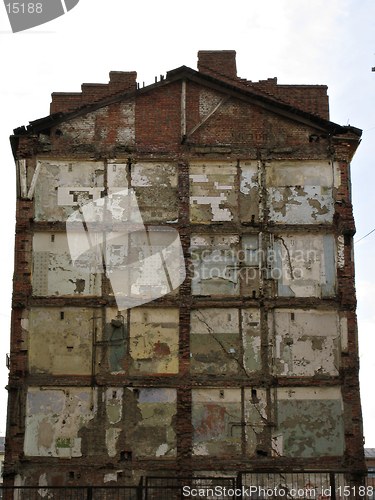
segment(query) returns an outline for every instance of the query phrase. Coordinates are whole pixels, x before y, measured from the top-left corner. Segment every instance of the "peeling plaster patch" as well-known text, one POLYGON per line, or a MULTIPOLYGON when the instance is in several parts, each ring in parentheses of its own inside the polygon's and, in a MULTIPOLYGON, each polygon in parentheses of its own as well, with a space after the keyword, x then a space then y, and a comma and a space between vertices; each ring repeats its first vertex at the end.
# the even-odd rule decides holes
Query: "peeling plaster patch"
POLYGON ((178 373, 179 311, 177 308, 143 308, 140 307, 131 309, 130 324, 130 354, 133 360, 131 372, 138 374, 142 373, 147 374, 178 373))
POLYGON ((344 237, 345 236, 341 235, 337 237, 337 262, 338 268, 344 268, 345 264, 345 255, 344 251, 345 251, 344 241, 344 237))
POLYGON ((35 221, 65 221, 74 211, 79 206, 91 200, 95 200, 101 197, 101 194, 104 188, 104 162, 77 161, 72 161, 44 160, 40 160, 41 168, 35 191, 35 221))
POLYGON ((102 191, 103 193, 103 188, 87 188, 65 187, 59 187, 57 191, 57 205, 67 207, 79 207, 91 201, 98 200, 101 196, 102 191))
POLYGON ((109 481, 113 481, 117 482, 117 473, 106 473, 104 477, 104 483, 111 482, 109 481))
POLYGON ((190 177, 194 183, 198 183, 207 182, 208 184, 209 180, 206 174, 191 174, 190 177))
POLYGON ((91 375, 92 343, 92 332, 94 327, 99 328, 100 317, 94 317, 94 310, 87 308, 82 308, 32 307, 30 311, 30 328, 29 365, 31 373, 49 373, 55 375, 91 375))
POLYGON ((54 437, 54 431, 52 426, 51 423, 46 420, 42 420, 39 425, 39 431, 37 445, 39 447, 50 448, 52 445, 54 437))
POLYGON ((253 161, 249 162, 240 162, 240 191, 239 195, 240 205, 240 216, 241 220, 251 221, 252 220, 258 220, 260 215, 259 198, 259 190, 260 188, 259 181, 258 162, 253 161))
POLYGON ((207 451, 207 454, 211 456, 220 456, 224 454, 235 456, 241 453, 241 425, 235 425, 241 423, 241 393, 240 389, 192 389, 192 422, 194 430, 193 439, 193 455, 201 455, 207 451))
POLYGON ((333 164, 334 182, 334 188, 338 189, 341 185, 341 170, 339 165, 338 162, 334 162, 333 164))
POLYGON ((130 242, 127 241, 128 235, 124 235, 123 244, 119 245, 122 239, 118 238, 109 246, 109 259, 114 265, 116 273, 111 274, 112 286, 119 291, 116 295, 128 297, 130 306, 132 299, 139 301, 141 296, 142 303, 147 302, 146 298, 152 299, 170 293, 174 295, 178 293, 178 286, 181 282, 181 273, 185 268, 182 253, 179 246, 179 239, 176 231, 167 229, 144 232, 133 231, 130 235, 130 242), (128 264, 129 260, 137 265, 128 264), (121 269, 121 273, 117 270, 121 269))
POLYGON ((106 409, 107 417, 111 425, 120 422, 122 419, 123 392, 122 388, 115 387, 111 387, 106 390, 106 409))
POLYGON ((121 102, 120 105, 120 113, 119 111, 120 122, 118 126, 116 138, 116 143, 123 145, 134 145, 135 141, 135 102, 121 102))
POLYGON ((320 374, 337 376, 340 359, 339 352, 339 345, 340 335, 338 327, 339 323, 338 314, 334 311, 312 311, 276 309, 275 314, 276 346, 276 359, 278 376, 288 376, 309 377, 320 374))
POLYGON ((116 444, 119 437, 122 429, 120 428, 114 428, 110 427, 112 428, 106 429, 106 445, 109 457, 114 457, 116 454, 116 444))
POLYGON ((334 246, 334 235, 329 235, 296 234, 294 235, 283 235, 275 236, 275 240, 273 250, 269 253, 268 258, 269 263, 273 265, 272 277, 278 280, 278 295, 283 296, 312 297, 330 296, 334 295, 336 278, 334 246))
POLYGON ((268 164, 266 170, 266 178, 268 193, 269 217, 273 222, 298 224, 332 222, 334 210, 333 189, 333 171, 330 162, 324 161, 311 161, 299 162, 278 162, 268 164))
POLYGON ((110 195, 118 191, 122 191, 128 188, 128 167, 127 163, 120 163, 114 162, 116 163, 108 163, 107 171, 108 193, 110 195))
POLYGON ((77 144, 86 144, 92 142, 95 136, 96 122, 97 117, 106 117, 108 108, 102 108, 102 109, 89 113, 77 118, 63 122, 59 126, 60 130, 63 132, 63 136, 77 144))
POLYGON ((238 266, 238 247, 239 239, 238 235, 192 235, 191 244, 191 253, 192 263, 194 267, 194 274, 192 280, 192 291, 193 295, 239 295, 240 289, 239 285, 238 266))
POLYGON ((251 163, 249 162, 247 163, 242 163, 241 166, 240 193, 247 195, 250 194, 251 189, 259 189, 258 176, 258 171, 257 164, 254 162, 251 163))
POLYGON ((158 449, 156 451, 156 457, 158 457, 162 456, 166 454, 168 450, 169 449, 168 444, 164 443, 165 444, 160 445, 158 449))
POLYGON ((346 311, 341 314, 343 315, 340 319, 340 324, 341 344, 341 348, 342 352, 348 352, 348 321, 346 315, 346 311))
POLYGON ((244 360, 244 365, 247 373, 261 369, 261 347, 260 324, 260 310, 253 308, 243 310, 242 328, 243 338, 244 360))
POLYGON ((246 448, 248 456, 253 456, 255 455, 259 445, 264 441, 263 436, 268 422, 267 419, 267 391, 260 388, 252 389, 245 389, 244 399, 245 415, 245 419, 246 425, 245 429, 246 441, 246 448))
POLYGON ((208 456, 209 454, 206 444, 199 444, 194 447, 193 454, 196 456, 208 456))
POLYGON ((156 221, 161 222, 178 218, 178 169, 177 164, 170 162, 139 162, 131 167, 131 184, 136 193, 139 207, 144 222, 151 222, 156 221))
POLYGON ((229 221, 237 219, 237 196, 235 188, 235 184, 237 173, 237 167, 234 162, 226 161, 221 162, 191 162, 190 167, 190 208, 192 221, 203 222, 229 221))
POLYGON ((278 223, 303 224, 333 222, 334 205, 331 187, 328 189, 328 195, 320 195, 320 187, 311 186, 306 186, 300 189, 293 187, 268 188, 269 202, 269 217, 271 221, 278 223))
POLYGON ((97 391, 90 388, 64 388, 59 389, 35 388, 29 388, 27 397, 24 451, 26 456, 48 456, 66 458, 82 456, 81 447, 81 440, 78 436, 79 430, 87 425, 94 417, 97 411, 97 391))
MULTIPOLYGON (((125 318, 118 317, 118 312, 117 308, 106 308, 106 322, 104 336, 103 340, 106 340, 106 344, 102 348, 102 352, 99 361, 107 358, 109 370, 112 374, 125 374, 124 363, 128 350, 128 337, 127 322, 125 322, 125 318), (111 321, 119 321, 123 324, 120 326, 114 326, 111 321)), ((112 403, 118 404, 118 397, 122 398, 122 389, 121 392, 116 392, 116 399, 112 403)), ((113 392, 109 391, 109 395, 108 398, 113 397, 113 392)))
POLYGON ((190 340, 191 352, 190 368, 192 374, 204 374, 210 376, 232 376, 238 374, 244 374, 241 351, 241 344, 239 330, 239 313, 238 309, 214 308, 216 309, 199 309, 191 312, 191 342, 190 340))
MULTIPOLYGON (((33 296, 40 296, 89 295, 100 295, 101 283, 101 273, 99 269, 97 273, 88 273, 73 266, 66 233, 54 233, 54 242, 51 241, 51 233, 42 232, 38 233, 35 231, 33 241, 33 271, 32 280, 33 296)), ((87 253, 81 257, 91 261, 91 258, 95 264, 95 255, 87 253)), ((88 263, 87 268, 92 268, 88 263)))
POLYGON ((127 409, 127 427, 124 432, 128 432, 126 438, 133 451, 133 455, 138 458, 164 456, 170 458, 176 456, 176 435, 174 427, 174 422, 177 409, 177 393, 175 388, 127 388, 136 395, 137 401, 136 421, 132 416, 131 409, 127 409))
POLYGON ((275 429, 274 435, 282 435, 283 456, 300 457, 339 456, 344 453, 344 431, 343 404, 340 387, 320 388, 278 388, 277 393, 277 413, 278 429, 275 429))
MULTIPOLYGON (((42 487, 47 487, 48 485, 47 475, 46 473, 42 473, 39 477, 38 485, 42 487)), ((52 497, 52 493, 47 489, 49 488, 43 488, 45 489, 40 489, 38 490, 38 494, 43 498, 50 498, 52 497)))

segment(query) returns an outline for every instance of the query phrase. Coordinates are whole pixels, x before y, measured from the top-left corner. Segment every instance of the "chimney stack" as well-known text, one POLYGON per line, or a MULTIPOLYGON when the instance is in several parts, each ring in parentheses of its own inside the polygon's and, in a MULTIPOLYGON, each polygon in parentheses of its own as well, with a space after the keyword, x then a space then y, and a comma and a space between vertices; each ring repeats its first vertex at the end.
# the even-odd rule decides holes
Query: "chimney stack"
POLYGON ((236 51, 232 50, 224 50, 220 51, 198 51, 198 71, 217 78, 223 77, 237 80, 236 57, 236 51))

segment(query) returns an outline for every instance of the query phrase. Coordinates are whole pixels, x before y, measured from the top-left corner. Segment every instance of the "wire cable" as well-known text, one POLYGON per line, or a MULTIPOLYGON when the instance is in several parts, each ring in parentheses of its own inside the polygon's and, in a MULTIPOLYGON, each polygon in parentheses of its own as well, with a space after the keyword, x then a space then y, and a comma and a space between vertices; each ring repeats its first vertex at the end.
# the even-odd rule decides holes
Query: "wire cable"
POLYGON ((375 228, 363 237, 353 243, 355 244, 362 240, 368 236, 375 231, 375 228))

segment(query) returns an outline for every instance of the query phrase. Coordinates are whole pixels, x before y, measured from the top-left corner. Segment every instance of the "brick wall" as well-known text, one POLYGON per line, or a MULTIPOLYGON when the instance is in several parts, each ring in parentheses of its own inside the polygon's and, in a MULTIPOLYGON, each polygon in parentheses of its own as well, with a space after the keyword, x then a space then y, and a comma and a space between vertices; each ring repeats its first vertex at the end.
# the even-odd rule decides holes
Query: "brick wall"
MULTIPOLYGON (((135 484, 142 475, 153 474, 186 476, 199 471, 230 472, 256 468, 273 468, 346 469, 350 474, 364 469, 362 434, 358 379, 358 351, 356 326, 352 239, 355 229, 351 205, 348 169, 353 151, 344 135, 331 138, 329 125, 326 131, 315 127, 314 122, 295 121, 292 116, 269 110, 232 95, 206 122, 187 138, 182 138, 181 119, 182 82, 178 80, 124 98, 102 108, 90 109, 70 120, 54 123, 39 136, 35 131, 18 137, 17 158, 27 159, 27 178, 29 187, 38 162, 46 165, 43 175, 52 177, 51 184, 44 188, 56 195, 62 183, 58 173, 71 164, 73 171, 78 162, 101 162, 104 178, 103 193, 108 187, 108 167, 117 163, 124 169, 127 184, 132 182, 132 170, 144 162, 173 163, 178 171, 178 220, 159 223, 178 229, 189 273, 176 294, 162 297, 151 303, 152 307, 179 308, 179 360, 177 373, 150 373, 139 378, 129 373, 133 362, 128 352, 121 362, 122 373, 106 373, 109 363, 105 349, 98 344, 95 348, 103 358, 102 368, 90 375, 57 375, 30 370, 22 320, 28 319, 31 308, 57 308, 85 307, 102 314, 105 323, 106 310, 116 306, 108 279, 103 275, 101 293, 97 296, 34 296, 31 289, 33 249, 31 245, 34 233, 65 233, 66 220, 35 220, 35 199, 18 199, 13 298, 11 364, 9 383, 10 418, 7 433, 5 483, 11 486, 19 473, 30 484, 37 484, 42 474, 47 473, 49 484, 102 484, 105 475, 120 470, 116 484, 135 484), (264 250, 271 239, 283 235, 332 235, 343 240, 343 263, 336 273, 336 291, 334 296, 284 296, 276 294, 278 283, 267 278, 265 270, 258 280, 258 291, 254 297, 247 296, 242 290, 235 296, 193 296, 190 257, 191 234, 209 236, 234 234, 242 237, 262 233, 264 250), (348 320, 348 350, 342 353, 339 374, 308 377, 278 377, 271 371, 272 355, 269 344, 270 333, 268 321, 276 309, 288 310, 334 311, 348 320), (271 396, 277 388, 340 388, 345 408, 344 429, 345 453, 333 456, 277 456, 271 450, 274 410, 271 396), (231 308, 240 311, 254 307, 260 314, 261 370, 250 375, 240 368, 237 376, 213 376, 190 376, 191 351, 190 336, 192 310, 231 308), (173 389, 177 394, 171 429, 176 432, 175 456, 156 458, 137 458, 124 428, 114 455, 108 456, 104 432, 107 412, 104 402, 106 390, 112 387, 129 390, 150 388, 173 389), (82 446, 82 455, 63 460, 54 456, 24 456, 26 394, 28 387, 61 390, 68 388, 96 389, 98 395, 96 416, 78 431, 82 446), (193 455, 194 427, 192 423, 193 391, 211 388, 218 390, 238 390, 243 401, 245 390, 267 391, 267 423, 260 434, 255 454, 247 453, 245 420, 241 421, 240 453, 222 452, 219 443, 217 456, 193 455), (286 169, 316 162, 321 169, 324 162, 339 170, 341 178, 338 187, 332 187, 334 212, 331 220, 297 224, 287 220, 280 223, 270 219, 271 190, 267 177, 271 162, 283 164, 286 169), (248 186, 241 183, 241 168, 245 162, 254 162, 258 170, 257 180, 259 204, 257 217, 243 222, 240 218, 242 198, 230 205, 235 217, 227 221, 190 221, 189 178, 191 164, 215 167, 220 163, 224 166, 230 163, 236 173, 216 183, 218 188, 238 192, 248 186)), ((293 106, 323 118, 328 118, 328 99, 325 86, 296 86, 278 85, 276 79, 255 83, 237 78, 235 51, 200 51, 198 68, 201 73, 293 106)), ((136 73, 111 72, 109 84, 83 84, 81 93, 53 94, 51 113, 72 111, 82 106, 136 89, 136 73)), ((187 134, 226 94, 226 87, 213 87, 206 81, 186 81, 186 130, 187 134)), ((140 413, 135 397, 123 407, 137 424, 140 413)), ((148 186, 147 178, 139 180, 138 189, 148 186)), ((130 331, 130 313, 125 313, 125 323, 130 331)), ((312 184, 291 186, 297 192, 312 184)), ((150 198, 160 186, 156 185, 147 193, 150 198)), ((85 186, 91 186, 94 181, 85 179, 85 186)), ((149 431, 150 442, 157 432, 149 431)), ((315 200, 325 192, 323 185, 315 200)), ((219 208, 226 207, 224 199, 219 208)))

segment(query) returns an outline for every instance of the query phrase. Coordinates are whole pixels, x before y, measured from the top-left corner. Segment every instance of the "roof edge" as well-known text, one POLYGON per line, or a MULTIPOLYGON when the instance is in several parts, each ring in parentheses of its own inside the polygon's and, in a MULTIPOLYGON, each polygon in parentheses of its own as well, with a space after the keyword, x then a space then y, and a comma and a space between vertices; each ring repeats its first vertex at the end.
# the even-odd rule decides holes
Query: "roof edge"
POLYGON ((178 80, 191 80, 201 83, 206 83, 234 96, 262 106, 279 114, 286 114, 298 121, 310 122, 313 127, 314 125, 327 130, 332 134, 344 134, 351 133, 359 137, 362 135, 362 130, 358 128, 350 126, 342 126, 336 123, 283 102, 267 97, 216 78, 208 74, 201 73, 183 65, 167 72, 166 77, 150 85, 134 90, 119 94, 115 96, 92 103, 83 105, 75 110, 66 113, 60 112, 48 115, 42 118, 29 122, 28 126, 22 126, 13 130, 14 134, 19 136, 31 134, 37 134, 58 124, 97 110, 115 103, 153 90, 178 80))

